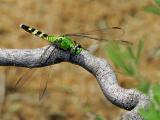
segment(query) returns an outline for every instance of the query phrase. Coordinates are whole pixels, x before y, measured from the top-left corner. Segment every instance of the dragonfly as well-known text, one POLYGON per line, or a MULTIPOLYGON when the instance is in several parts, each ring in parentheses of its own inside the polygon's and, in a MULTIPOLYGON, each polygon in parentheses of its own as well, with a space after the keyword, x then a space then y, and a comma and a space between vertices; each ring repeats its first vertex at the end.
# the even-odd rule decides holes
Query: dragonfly
MULTIPOLYGON (((115 40, 121 43, 126 44, 133 44, 129 42, 129 41, 113 39, 115 37, 112 37, 120 34, 121 36, 124 32, 123 29, 122 29, 119 27, 103 28, 86 32, 76 33, 65 34, 57 36, 58 35, 49 35, 33 27, 31 27, 25 24, 21 24, 20 27, 21 28, 27 32, 36 36, 43 39, 44 40, 48 41, 51 45, 55 45, 62 50, 71 52, 70 53, 70 54, 75 55, 79 55, 84 49, 80 44, 73 40, 73 37, 80 37, 81 39, 84 38, 101 41, 106 41, 115 40), (100 33, 101 37, 101 38, 98 37, 100 33)), ((39 98, 41 99, 46 91, 47 85, 48 80, 47 79, 45 83, 44 81, 44 85, 42 85, 42 88, 39 93, 39 98)), ((20 86, 24 84, 25 82, 24 76, 23 74, 17 82, 16 81, 16 86, 20 86)), ((44 52, 41 56, 39 63, 40 61, 41 63, 41 58, 43 58, 43 56, 49 48, 50 46, 44 51, 44 52)), ((29 74, 31 74, 34 72, 29 71, 29 74)))

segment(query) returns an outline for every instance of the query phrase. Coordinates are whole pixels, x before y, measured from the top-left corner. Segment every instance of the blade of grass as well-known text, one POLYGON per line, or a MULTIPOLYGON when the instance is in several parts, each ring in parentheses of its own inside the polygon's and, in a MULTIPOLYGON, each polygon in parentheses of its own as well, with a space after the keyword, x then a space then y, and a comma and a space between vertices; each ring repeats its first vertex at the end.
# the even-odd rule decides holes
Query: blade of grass
POLYGON ((135 59, 135 56, 131 47, 129 45, 127 48, 128 54, 130 57, 130 58, 135 59))
POLYGON ((106 48, 106 51, 108 56, 113 62, 116 66, 121 68, 126 69, 126 65, 124 61, 124 57, 122 56, 120 52, 120 48, 115 44, 113 43, 109 43, 106 48))
POLYGON ((152 88, 154 95, 153 96, 155 100, 159 105, 160 103, 160 85, 158 84, 154 85, 153 86, 153 90, 152 88))
POLYGON ((160 5, 160 0, 154 0, 156 4, 160 5))
MULTIPOLYGON (((107 47, 107 54, 108 56, 112 61, 118 68, 123 69, 121 70, 125 73, 124 74, 131 76, 133 76, 136 72, 136 70, 134 66, 132 60, 133 62, 133 57, 131 57, 131 56, 127 49, 118 45, 117 43, 111 42, 110 42, 107 47)), ((132 51, 130 47, 131 53, 132 51)), ((132 52, 132 56, 134 55, 132 52)))
POLYGON ((137 52, 135 62, 137 65, 140 63, 140 58, 142 51, 144 47, 144 40, 140 40, 138 44, 137 52))
POLYGON ((158 15, 160 15, 160 8, 153 6, 149 6, 151 7, 145 7, 144 10, 146 12, 152 13, 158 15))

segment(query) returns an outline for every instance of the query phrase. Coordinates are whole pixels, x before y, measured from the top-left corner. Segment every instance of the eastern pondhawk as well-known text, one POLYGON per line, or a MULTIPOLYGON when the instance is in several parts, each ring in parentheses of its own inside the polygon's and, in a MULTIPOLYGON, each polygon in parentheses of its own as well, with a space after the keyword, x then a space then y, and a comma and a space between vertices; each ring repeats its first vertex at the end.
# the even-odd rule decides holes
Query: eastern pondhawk
MULTIPOLYGON (((21 24, 20 27, 26 31, 32 34, 45 40, 46 40, 52 44, 50 45, 55 45, 59 48, 65 51, 69 51, 71 54, 75 55, 79 55, 83 49, 80 44, 79 44, 75 41, 74 41, 72 37, 76 37, 91 39, 100 41, 104 41, 117 40, 119 42, 127 44, 131 44, 130 42, 122 40, 118 40, 114 38, 116 36, 120 34, 122 35, 124 32, 121 28, 117 27, 115 27, 99 29, 87 32, 80 33, 64 34, 59 36, 53 35, 49 35, 38 30, 34 28, 24 24, 21 24), (101 37, 101 38, 98 37, 100 33, 101 37)), ((47 87, 47 83, 46 81, 43 89, 41 89, 40 96, 41 97, 42 97, 47 87)), ((20 82, 24 81, 23 76, 17 81, 16 85, 17 87, 20 83, 20 82)), ((43 58, 43 56, 49 48, 50 46, 44 51, 44 52, 41 56, 39 63, 40 61, 41 63, 41 58, 43 58)), ((29 72, 32 73, 34 72, 29 72)))

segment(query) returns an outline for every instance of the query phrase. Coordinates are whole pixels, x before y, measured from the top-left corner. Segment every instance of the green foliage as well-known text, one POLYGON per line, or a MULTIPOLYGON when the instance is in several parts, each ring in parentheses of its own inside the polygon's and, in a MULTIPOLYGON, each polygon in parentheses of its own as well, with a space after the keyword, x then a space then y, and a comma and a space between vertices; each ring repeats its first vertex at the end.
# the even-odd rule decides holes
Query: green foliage
POLYGON ((104 117, 100 115, 96 115, 96 116, 95 120, 105 120, 105 118, 104 117))
POLYGON ((135 61, 137 65, 138 64, 140 63, 140 58, 142 51, 144 47, 144 40, 140 40, 137 48, 136 56, 135 59, 136 57, 135 61))
POLYGON ((149 6, 144 8, 144 11, 147 12, 152 13, 156 15, 160 15, 160 6, 159 8, 160 4, 160 0, 154 0, 157 5, 158 6, 149 6))
POLYGON ((150 85, 150 83, 144 80, 142 76, 140 74, 139 70, 139 66, 143 49, 144 47, 144 40, 140 40, 136 47, 132 46, 121 46, 118 44, 114 42, 109 42, 106 47, 106 51, 107 55, 116 66, 118 68, 122 71, 123 74, 127 75, 136 79, 137 80, 139 80, 139 86, 138 84, 137 89, 144 93, 147 93, 149 89, 150 85))
MULTIPOLYGON (((157 84, 152 86, 153 95, 152 96, 155 101, 155 103, 158 103, 160 105, 160 84, 157 84)), ((159 107, 160 107, 160 106, 159 106, 159 107)))
POLYGON ((153 104, 152 104, 148 110, 146 111, 142 110, 141 108, 140 113, 143 117, 144 119, 145 120, 159 120, 160 116, 159 112, 160 112, 160 111, 158 111, 156 110, 153 104))
POLYGON ((156 2, 159 6, 160 4, 160 0, 155 0, 155 4, 156 2))
POLYGON ((132 46, 128 45, 127 47, 121 46, 114 42, 111 42, 107 44, 106 49, 107 55, 113 62, 117 67, 121 69, 124 74, 131 76, 136 77, 139 72, 138 67, 140 63, 140 59, 141 55, 144 45, 144 41, 142 40, 140 40, 136 49, 136 51, 132 46), (135 51, 137 52, 134 52, 135 51))
POLYGON ((140 81, 139 85, 137 87, 138 90, 142 92, 147 94, 149 90, 150 86, 150 83, 148 81, 142 80, 144 81, 140 81))
POLYGON ((144 120, 159 120, 160 116, 159 112, 160 114, 160 84, 155 84, 157 85, 152 85, 151 89, 151 93, 150 94, 152 95, 150 95, 152 102, 151 100, 151 105, 150 106, 147 110, 141 109, 140 108, 139 113, 143 116, 144 120))
POLYGON ((160 15, 160 8, 155 6, 150 6, 143 9, 145 10, 143 11, 147 12, 152 13, 156 15, 160 15))

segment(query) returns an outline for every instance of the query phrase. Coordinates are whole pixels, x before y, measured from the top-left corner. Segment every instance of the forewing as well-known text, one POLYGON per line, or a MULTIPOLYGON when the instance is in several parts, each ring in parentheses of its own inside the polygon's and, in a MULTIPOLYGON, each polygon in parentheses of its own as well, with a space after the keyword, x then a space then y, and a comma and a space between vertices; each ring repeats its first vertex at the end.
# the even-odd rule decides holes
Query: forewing
POLYGON ((124 32, 124 30, 122 28, 118 27, 113 27, 109 28, 104 28, 93 31, 91 31, 83 34, 86 35, 87 35, 91 37, 99 38, 100 37, 104 39, 119 39, 123 36, 124 32))
POLYGON ((104 28, 91 31, 80 33, 74 33, 68 34, 64 34, 64 36, 77 37, 85 38, 90 39, 101 41, 108 41, 112 40, 125 44, 132 44, 128 41, 122 40, 122 38, 124 34, 124 30, 122 28, 118 27, 112 27, 110 28, 104 28))

